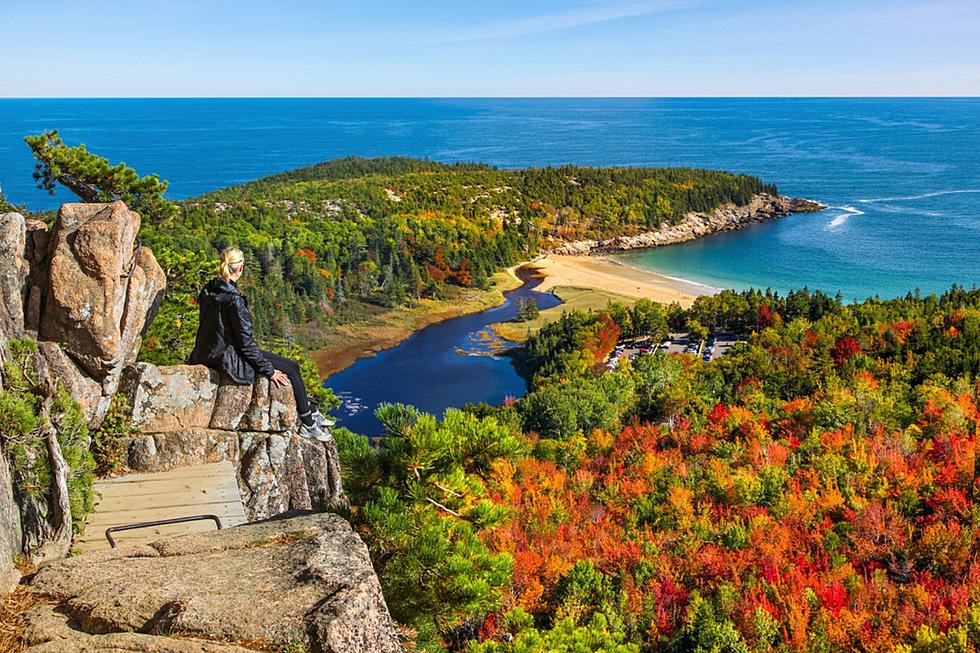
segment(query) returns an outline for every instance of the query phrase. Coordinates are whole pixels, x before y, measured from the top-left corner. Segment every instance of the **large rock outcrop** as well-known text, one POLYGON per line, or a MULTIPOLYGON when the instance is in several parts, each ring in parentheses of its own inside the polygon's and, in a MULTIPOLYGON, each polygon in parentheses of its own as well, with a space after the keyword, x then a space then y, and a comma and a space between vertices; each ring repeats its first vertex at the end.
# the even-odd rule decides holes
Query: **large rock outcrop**
POLYGON ((66 653, 80 651, 163 651, 176 653, 250 651, 261 641, 263 650, 285 650, 289 647, 325 653, 396 653, 401 650, 398 636, 389 614, 366 548, 347 522, 334 514, 319 514, 247 525, 212 533, 195 534, 81 556, 45 565, 31 581, 31 589, 50 598, 58 607, 45 606, 30 613, 28 632, 29 653, 66 653), (181 639, 159 637, 179 632, 181 639))
POLYGON ((106 379, 119 372, 134 352, 147 317, 165 286, 165 275, 149 248, 134 247, 141 217, 119 201, 107 204, 65 204, 61 208, 49 241, 48 279, 39 328, 40 339, 63 343, 77 362, 96 379, 106 379))
MULTIPOLYGON (((141 218, 120 202, 104 204, 65 204, 51 228, 15 213, 0 215, 0 361, 16 351, 18 393, 37 398, 41 413, 49 415, 59 386, 78 402, 90 428, 98 426, 119 391, 129 399, 131 421, 142 433, 129 443, 128 460, 135 471, 154 471, 225 460, 235 462, 246 514, 252 521, 292 511, 345 506, 335 443, 300 439, 294 398, 289 387, 273 387, 265 378, 250 386, 238 386, 203 366, 158 367, 135 362, 143 332, 165 286, 165 275, 149 249, 135 244, 141 218), (28 335, 38 344, 19 343, 15 349, 9 341, 28 335)), ((28 636, 32 652, 127 651, 190 653, 232 653, 300 647, 313 651, 399 651, 399 643, 364 545, 343 518, 325 514, 240 528, 63 560, 71 541, 71 513, 67 481, 71 472, 61 451, 58 419, 44 421, 43 431, 30 446, 47 462, 51 490, 28 497, 18 495, 19 471, 11 467, 3 432, 0 438, 0 592, 19 577, 12 565, 17 554, 27 551, 42 564, 32 587, 52 602, 32 611, 28 636)))
POLYGON ((25 299, 25 282, 31 271, 29 262, 26 258, 26 223, 23 217, 17 213, 0 214, 0 348, 5 342, 5 338, 18 338, 24 333, 25 299))
POLYGON ((138 363, 126 369, 120 390, 130 402, 132 423, 143 433, 128 444, 128 467, 134 471, 157 472, 181 467, 229 460, 236 465, 240 490, 247 517, 251 520, 264 519, 292 510, 347 506, 342 487, 336 445, 300 438, 296 433, 298 421, 293 394, 289 386, 279 387, 260 377, 253 386, 238 386, 212 369, 197 365, 157 366, 147 363, 138 363))
POLYGON ((766 194, 758 194, 746 206, 727 205, 709 213, 688 212, 678 224, 664 224, 659 230, 601 240, 587 240, 567 242, 550 249, 552 253, 566 255, 587 255, 656 247, 690 241, 717 232, 737 230, 753 224, 763 222, 794 213, 819 211, 828 207, 818 203, 803 199, 794 199, 766 194))
MULTIPOLYGON (((0 361, 6 360, 20 368, 17 392, 33 397, 42 416, 48 417, 59 387, 79 402, 89 428, 97 427, 107 412, 125 364, 135 358, 143 331, 165 286, 165 276, 150 250, 135 244, 141 218, 120 202, 101 204, 65 204, 61 208, 50 232, 46 223, 14 213, 0 214, 0 361), (12 347, 11 340, 27 336, 36 341, 36 352, 28 342, 12 347)), ((69 468, 62 453, 58 420, 45 419, 42 427, 33 429, 27 456, 21 456, 21 465, 43 461, 49 491, 17 494, 16 489, 24 471, 13 465, 6 433, 0 432, 0 582, 13 575, 12 555, 29 552, 35 559, 63 556, 71 542, 71 515, 68 493, 69 468)), ((0 378, 3 388, 10 389, 11 378, 0 378)), ((8 372, 0 367, 0 377, 8 372)))
POLYGON ((141 217, 120 202, 98 204, 76 203, 62 205, 51 231, 39 220, 26 220, 17 212, 0 215, 0 358, 7 340, 35 333, 53 381, 61 383, 79 400, 90 429, 98 426, 108 409, 112 395, 116 392, 123 367, 135 359, 142 334, 165 288, 165 275, 150 249, 135 244, 141 217))

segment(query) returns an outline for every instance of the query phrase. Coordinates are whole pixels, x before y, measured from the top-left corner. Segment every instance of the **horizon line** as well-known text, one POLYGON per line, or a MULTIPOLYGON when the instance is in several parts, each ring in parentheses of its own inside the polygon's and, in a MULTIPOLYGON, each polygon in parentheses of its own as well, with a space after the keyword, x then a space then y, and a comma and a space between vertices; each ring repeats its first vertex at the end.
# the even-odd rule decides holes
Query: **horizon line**
POLYGON ((980 99, 980 95, 955 94, 943 95, 899 95, 881 94, 879 95, 434 95, 402 96, 390 95, 332 96, 322 95, 271 95, 239 96, 235 95, 141 96, 0 96, 0 101, 15 100, 228 100, 462 100, 527 99, 545 100, 552 99, 577 99, 581 100, 596 99, 715 99, 723 100, 748 99, 980 99))

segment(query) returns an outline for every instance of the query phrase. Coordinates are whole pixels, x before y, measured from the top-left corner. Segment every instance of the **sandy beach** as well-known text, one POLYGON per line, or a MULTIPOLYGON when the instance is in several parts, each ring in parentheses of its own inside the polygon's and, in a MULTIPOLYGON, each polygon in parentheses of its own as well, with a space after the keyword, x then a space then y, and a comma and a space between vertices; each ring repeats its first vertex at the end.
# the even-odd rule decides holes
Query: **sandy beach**
POLYGON ((664 303, 676 302, 686 307, 691 305, 696 297, 716 293, 718 289, 695 283, 673 278, 625 265, 609 257, 597 256, 578 256, 549 254, 544 257, 525 264, 537 270, 545 278, 538 290, 547 291, 557 286, 568 286, 598 289, 630 297, 645 298, 664 303))

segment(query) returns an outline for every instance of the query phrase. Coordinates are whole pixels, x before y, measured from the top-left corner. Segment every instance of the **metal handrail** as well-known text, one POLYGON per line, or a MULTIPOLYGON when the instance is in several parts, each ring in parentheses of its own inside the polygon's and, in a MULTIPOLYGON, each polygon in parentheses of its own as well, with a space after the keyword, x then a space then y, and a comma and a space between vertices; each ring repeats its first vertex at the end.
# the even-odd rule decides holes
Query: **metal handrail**
POLYGON ((216 523, 217 530, 222 530, 222 525, 220 519, 217 515, 209 514, 199 515, 137 523, 110 527, 105 530, 105 535, 109 543, 111 548, 116 548, 116 543, 112 536, 112 533, 137 529, 202 520, 212 520, 216 523))

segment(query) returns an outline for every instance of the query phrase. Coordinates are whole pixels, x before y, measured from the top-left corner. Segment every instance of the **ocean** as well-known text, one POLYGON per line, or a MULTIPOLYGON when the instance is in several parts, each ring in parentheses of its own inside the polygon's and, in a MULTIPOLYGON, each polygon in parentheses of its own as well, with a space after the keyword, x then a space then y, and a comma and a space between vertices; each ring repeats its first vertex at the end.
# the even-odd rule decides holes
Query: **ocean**
MULTIPOLYGON (((22 137, 56 127, 69 144, 84 143, 93 151, 169 180, 171 198, 179 199, 308 164, 348 155, 406 155, 446 161, 481 161, 507 168, 564 164, 705 167, 753 174, 778 185, 782 193, 816 199, 832 207, 820 213, 802 214, 668 248, 621 255, 627 264, 717 287, 818 288, 853 299, 897 296, 913 290, 940 292, 954 283, 972 286, 980 276, 980 99, 494 99, 472 100, 370 99, 333 100, 202 99, 198 100, 0 100, 0 186, 11 201, 49 209, 71 199, 67 192, 51 197, 33 187, 31 157, 22 137)), ((405 402, 440 415, 446 407, 481 401, 498 404, 527 390, 508 357, 474 355, 488 324, 513 317, 517 296, 532 297, 545 308, 556 299, 525 287, 500 307, 429 327, 374 358, 363 359, 326 381, 344 403, 335 413, 343 426, 371 435, 382 431, 372 412, 381 401, 405 402)))
POLYGON ((33 187, 31 158, 22 136, 57 127, 68 144, 85 143, 91 150, 170 181, 170 197, 180 199, 285 170, 341 156, 408 155, 446 161, 481 161, 504 167, 559 165, 695 166, 750 173, 777 184, 784 194, 813 198, 833 207, 822 213, 797 215, 764 225, 679 246, 623 256, 629 264, 717 287, 820 288, 856 300, 870 295, 895 296, 916 289, 938 293, 953 283, 972 285, 980 275, 980 98, 925 99, 214 99, 0 100, 0 186, 11 201, 49 209, 71 198, 66 192, 52 198, 33 187))

